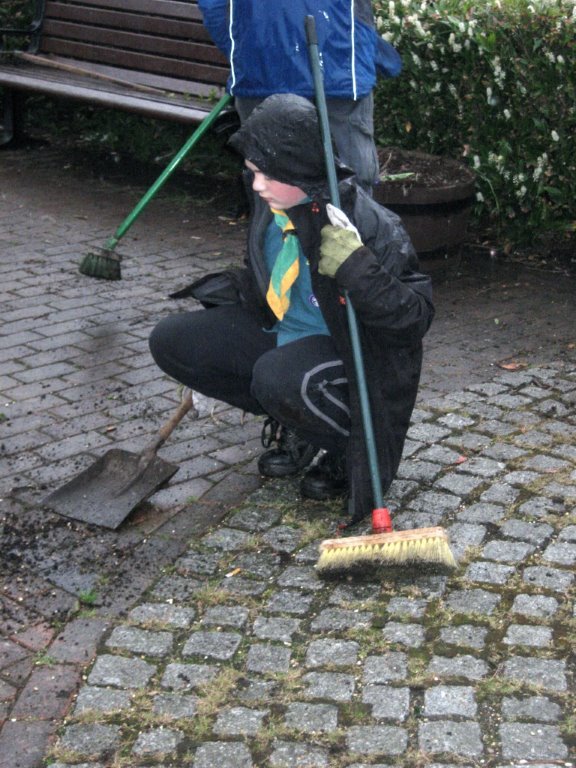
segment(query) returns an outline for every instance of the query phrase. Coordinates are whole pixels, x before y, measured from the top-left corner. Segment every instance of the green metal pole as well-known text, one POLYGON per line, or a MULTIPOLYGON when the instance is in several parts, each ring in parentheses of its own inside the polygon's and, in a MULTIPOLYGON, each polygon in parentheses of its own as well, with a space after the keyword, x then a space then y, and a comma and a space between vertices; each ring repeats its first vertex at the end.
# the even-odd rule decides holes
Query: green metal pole
MULTIPOLYGON (((362 415, 374 502, 376 508, 383 508, 383 499, 370 404, 366 381, 358 324, 355 311, 346 291, 345 293, 347 318, 349 327, 362 415)), ((316 104, 320 121, 330 197, 333 204, 340 209, 340 200, 334 155, 330 133, 328 115, 318 48, 318 44, 314 16, 306 16, 305 25, 315 91, 316 104)))
POLYGON ((119 226, 112 237, 104 245, 105 250, 113 250, 147 205, 160 189, 178 166, 200 139, 211 127, 219 115, 232 99, 232 95, 225 93, 209 114, 204 119, 161 174, 156 180, 130 213, 119 226))

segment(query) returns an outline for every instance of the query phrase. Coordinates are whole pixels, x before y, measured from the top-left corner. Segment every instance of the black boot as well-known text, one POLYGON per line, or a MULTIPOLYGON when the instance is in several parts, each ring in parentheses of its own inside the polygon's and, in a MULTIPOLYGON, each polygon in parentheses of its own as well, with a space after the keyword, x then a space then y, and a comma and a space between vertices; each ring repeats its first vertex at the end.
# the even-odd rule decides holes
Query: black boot
POLYGON ((342 496, 347 492, 348 487, 345 454, 325 453, 318 461, 304 476, 300 484, 300 492, 303 497, 316 500, 325 500, 342 496))
POLYGON ((259 473, 266 477, 278 478, 292 476, 297 474, 311 463, 318 450, 307 442, 298 438, 295 434, 272 419, 267 419, 262 430, 262 444, 266 449, 276 442, 276 447, 262 454, 258 461, 259 473))

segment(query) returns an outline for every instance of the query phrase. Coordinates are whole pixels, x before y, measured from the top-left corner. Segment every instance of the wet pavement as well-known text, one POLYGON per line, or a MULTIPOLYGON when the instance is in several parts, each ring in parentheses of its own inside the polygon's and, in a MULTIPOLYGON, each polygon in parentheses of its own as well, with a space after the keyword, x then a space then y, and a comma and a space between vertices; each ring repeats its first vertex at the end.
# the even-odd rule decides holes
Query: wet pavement
POLYGON ((118 248, 123 257, 121 282, 100 281, 80 275, 76 266, 86 253, 105 242, 146 189, 121 176, 95 177, 58 149, 4 151, 0 156, 0 250, 2 262, 0 353, 0 473, 2 578, 0 628, 0 768, 139 766, 345 768, 365 766, 572 766, 574 757, 574 566, 576 562, 576 278, 498 260, 469 248, 445 267, 434 266, 437 318, 427 338, 422 386, 399 475, 388 499, 398 529, 440 524, 448 530, 461 566, 450 578, 409 572, 325 581, 314 571, 319 541, 333 534, 339 506, 299 501, 296 481, 263 482, 256 471, 261 421, 200 397, 198 419, 185 418, 159 453, 180 466, 177 474, 115 530, 67 519, 45 508, 41 500, 113 447, 140 452, 178 404, 178 388, 155 369, 147 350, 147 335, 159 317, 189 304, 166 296, 201 274, 240 262, 246 228, 205 196, 194 202, 174 188, 152 203, 118 248))

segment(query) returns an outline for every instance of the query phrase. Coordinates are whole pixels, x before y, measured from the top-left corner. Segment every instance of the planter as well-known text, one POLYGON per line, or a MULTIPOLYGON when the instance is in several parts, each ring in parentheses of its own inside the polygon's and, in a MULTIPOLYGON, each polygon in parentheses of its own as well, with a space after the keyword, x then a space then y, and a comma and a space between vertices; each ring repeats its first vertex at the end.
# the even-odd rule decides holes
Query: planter
POLYGON ((374 187, 374 199, 400 216, 418 254, 422 257, 437 255, 439 251, 452 252, 462 244, 466 236, 467 225, 475 192, 475 175, 468 167, 454 159, 388 147, 379 149, 381 182, 374 187))

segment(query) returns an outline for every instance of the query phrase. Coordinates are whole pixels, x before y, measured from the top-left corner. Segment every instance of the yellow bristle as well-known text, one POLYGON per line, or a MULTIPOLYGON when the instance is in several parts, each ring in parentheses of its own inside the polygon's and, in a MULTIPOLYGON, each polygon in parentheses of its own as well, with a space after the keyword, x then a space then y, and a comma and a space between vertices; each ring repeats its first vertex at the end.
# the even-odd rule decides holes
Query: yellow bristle
POLYGON ((433 529, 422 529, 420 536, 418 530, 381 535, 357 537, 351 537, 348 543, 346 539, 326 541, 320 546, 320 557, 316 567, 320 572, 325 571, 349 570, 355 566, 370 563, 386 566, 422 565, 429 564, 449 569, 455 568, 457 564, 444 531, 438 527, 433 529))

